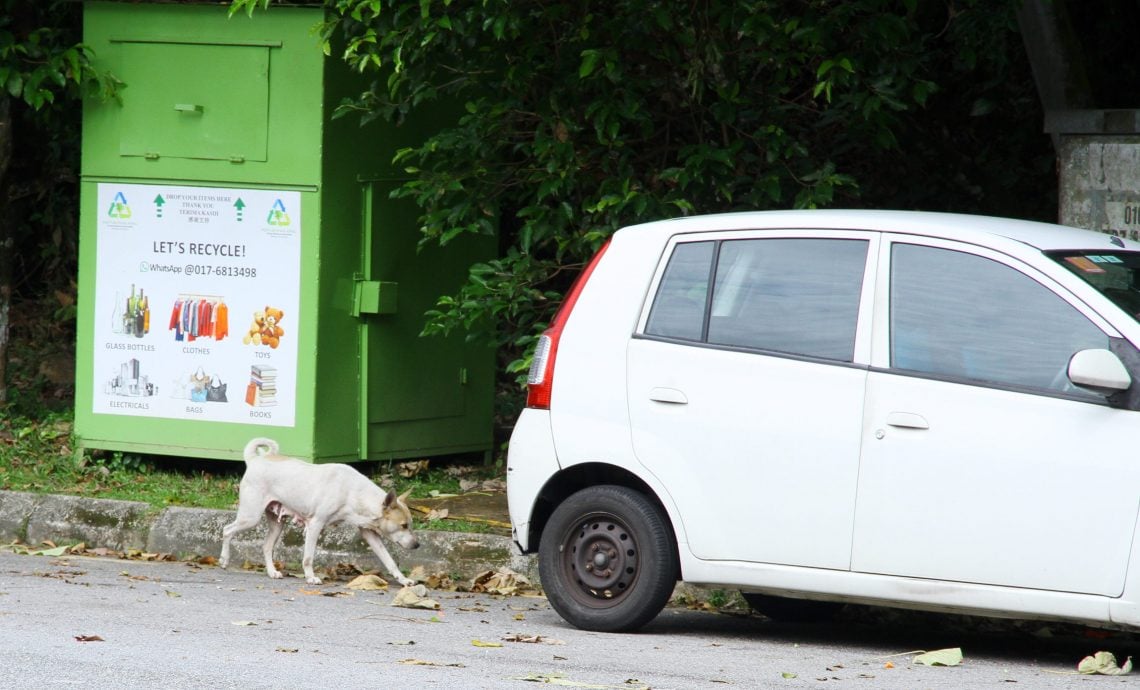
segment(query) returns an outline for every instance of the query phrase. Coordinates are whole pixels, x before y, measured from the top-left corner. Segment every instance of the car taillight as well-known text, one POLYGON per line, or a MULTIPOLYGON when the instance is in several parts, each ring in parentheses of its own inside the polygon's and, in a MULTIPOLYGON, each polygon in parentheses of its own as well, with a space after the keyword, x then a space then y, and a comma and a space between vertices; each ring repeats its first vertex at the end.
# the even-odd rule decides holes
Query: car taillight
POLYGON ((528 375, 528 393, 526 405, 531 408, 546 409, 550 408, 555 360, 561 335, 566 322, 581 292, 593 271, 608 248, 608 239, 575 281, 566 295, 552 322, 539 338, 528 375))

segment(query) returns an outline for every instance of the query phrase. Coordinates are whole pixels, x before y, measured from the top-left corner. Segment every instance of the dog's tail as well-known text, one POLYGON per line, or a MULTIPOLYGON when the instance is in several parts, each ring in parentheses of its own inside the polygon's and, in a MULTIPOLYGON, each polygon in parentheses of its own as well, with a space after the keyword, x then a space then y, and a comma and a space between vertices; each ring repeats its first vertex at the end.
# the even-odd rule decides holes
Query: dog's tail
POLYGON ((246 444, 244 451, 244 461, 249 462, 263 454, 258 452, 263 448, 267 449, 263 455, 275 455, 279 454, 279 446, 274 440, 266 438, 260 437, 253 439, 246 444))

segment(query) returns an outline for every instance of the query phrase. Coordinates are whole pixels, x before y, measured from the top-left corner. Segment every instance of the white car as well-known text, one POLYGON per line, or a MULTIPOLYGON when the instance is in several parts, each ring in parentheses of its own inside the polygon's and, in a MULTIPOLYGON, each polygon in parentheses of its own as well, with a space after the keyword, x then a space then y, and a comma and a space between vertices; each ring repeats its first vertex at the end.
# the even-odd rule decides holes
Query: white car
POLYGON ((657 616, 678 581, 741 589, 756 607, 773 615, 806 612, 827 602, 846 602, 1140 627, 1140 385, 1140 244, 1110 235, 1040 223, 961 215, 871 211, 790 211, 690 217, 629 227, 617 232, 586 269, 537 347, 527 401, 510 440, 507 483, 514 538, 523 551, 539 553, 541 581, 553 607, 571 624, 588 630, 634 630, 657 616))

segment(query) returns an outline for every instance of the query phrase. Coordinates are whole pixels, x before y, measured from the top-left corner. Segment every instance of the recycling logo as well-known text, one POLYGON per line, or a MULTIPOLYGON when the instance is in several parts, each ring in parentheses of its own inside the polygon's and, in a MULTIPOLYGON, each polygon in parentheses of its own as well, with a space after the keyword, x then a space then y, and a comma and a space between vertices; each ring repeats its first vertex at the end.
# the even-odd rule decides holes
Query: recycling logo
POLYGON ((266 221, 269 226, 288 227, 291 221, 283 203, 280 199, 277 199, 274 204, 269 213, 266 221))
POLYGON ((123 193, 119 191, 114 198, 108 211, 108 216, 112 218, 123 220, 129 219, 132 214, 131 209, 123 193))

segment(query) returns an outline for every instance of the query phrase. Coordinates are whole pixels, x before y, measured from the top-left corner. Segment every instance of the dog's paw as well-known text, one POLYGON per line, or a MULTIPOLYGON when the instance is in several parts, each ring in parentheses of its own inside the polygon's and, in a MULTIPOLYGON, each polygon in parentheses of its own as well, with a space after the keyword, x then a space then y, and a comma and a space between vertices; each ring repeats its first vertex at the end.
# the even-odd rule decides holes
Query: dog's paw
POLYGON ((228 560, 219 560, 218 562, 218 566, 222 569, 226 569, 228 564, 228 560))
POLYGON ((416 583, 416 581, 406 577, 401 577, 398 581, 402 586, 407 587, 414 586, 416 583))
POLYGON ((270 570, 266 572, 270 578, 275 579, 281 579, 285 576, 280 571, 274 570, 270 570))
POLYGON ((318 585, 322 583, 321 578, 314 576, 306 576, 306 582, 311 585, 318 585))

